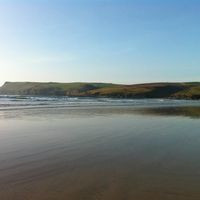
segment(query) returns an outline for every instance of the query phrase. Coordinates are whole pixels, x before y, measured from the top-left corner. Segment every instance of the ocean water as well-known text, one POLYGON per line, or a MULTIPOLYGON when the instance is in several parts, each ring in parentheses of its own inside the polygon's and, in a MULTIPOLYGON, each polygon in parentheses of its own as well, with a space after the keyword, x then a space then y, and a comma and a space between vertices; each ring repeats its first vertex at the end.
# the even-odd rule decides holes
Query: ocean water
POLYGON ((200 200, 200 159, 199 155, 200 149, 200 105, 198 101, 161 100, 163 99, 147 100, 95 99, 91 98, 41 97, 1 96, 0 103, 0 200, 7 200, 79 200, 161 200, 200 200))
POLYGON ((31 96, 9 95, 0 95, 0 110, 7 109, 15 108, 19 108, 46 107, 68 107, 99 106, 173 106, 200 105, 200 101, 190 100, 186 100, 164 99, 127 99, 105 98, 100 98, 70 97, 57 97, 31 96))

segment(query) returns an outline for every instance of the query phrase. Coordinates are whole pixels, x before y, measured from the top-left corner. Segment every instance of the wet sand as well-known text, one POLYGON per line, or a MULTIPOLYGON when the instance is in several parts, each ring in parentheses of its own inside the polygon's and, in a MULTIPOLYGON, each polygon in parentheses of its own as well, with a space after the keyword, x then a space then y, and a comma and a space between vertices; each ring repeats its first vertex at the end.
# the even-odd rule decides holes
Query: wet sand
POLYGON ((7 200, 83 200, 134 200, 200 200, 200 159, 199 155, 200 145, 200 112, 198 107, 168 108, 151 108, 135 109, 131 107, 108 107, 106 108, 70 108, 44 109, 0 111, 0 200, 7 200))

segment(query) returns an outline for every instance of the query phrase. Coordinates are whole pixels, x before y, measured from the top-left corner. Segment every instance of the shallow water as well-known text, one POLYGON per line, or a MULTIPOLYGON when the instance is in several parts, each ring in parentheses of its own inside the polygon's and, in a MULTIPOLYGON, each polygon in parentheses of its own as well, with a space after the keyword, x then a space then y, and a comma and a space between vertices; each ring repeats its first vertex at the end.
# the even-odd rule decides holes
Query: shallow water
POLYGON ((128 99, 106 98, 97 98, 75 97, 70 97, 62 96, 58 97, 38 96, 30 96, 10 95, 0 95, 0 110, 7 110, 14 109, 29 108, 60 107, 84 107, 89 106, 87 107, 96 106, 130 106, 139 107, 137 106, 147 107, 152 106, 156 107, 161 106, 176 106, 174 107, 181 106, 200 106, 200 101, 196 100, 186 100, 164 99, 128 99))
POLYGON ((196 102, 191 105, 180 104, 176 107, 174 104, 147 106, 124 105, 110 105, 104 106, 100 105, 71 107, 63 107, 53 106, 49 108, 41 108, 33 107, 29 109, 20 107, 0 111, 0 199, 11 200, 25 200, 29 199, 48 200, 91 200, 95 199, 102 200, 131 200, 135 199, 140 200, 200 200, 200 159, 199 155, 200 145, 200 108, 196 102))

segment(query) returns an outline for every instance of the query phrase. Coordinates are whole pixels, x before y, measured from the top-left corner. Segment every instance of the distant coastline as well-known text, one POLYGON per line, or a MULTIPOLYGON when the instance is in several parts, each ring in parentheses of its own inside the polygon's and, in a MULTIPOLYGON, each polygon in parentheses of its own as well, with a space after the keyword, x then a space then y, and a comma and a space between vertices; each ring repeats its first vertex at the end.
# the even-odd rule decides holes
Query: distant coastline
POLYGON ((36 82, 5 82, 3 86, 0 89, 0 95, 28 95, 59 96, 82 97, 100 97, 123 98, 162 98, 185 99, 200 99, 200 82, 194 82, 172 83, 152 83, 138 84, 128 85, 105 83, 83 83, 79 82, 71 83, 58 83, 50 82, 46 83, 36 82))

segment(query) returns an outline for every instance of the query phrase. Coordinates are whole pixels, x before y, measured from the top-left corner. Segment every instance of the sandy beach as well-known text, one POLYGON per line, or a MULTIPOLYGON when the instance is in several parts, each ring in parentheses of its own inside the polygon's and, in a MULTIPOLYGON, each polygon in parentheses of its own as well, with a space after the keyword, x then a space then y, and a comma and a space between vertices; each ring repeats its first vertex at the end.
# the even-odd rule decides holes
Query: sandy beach
POLYGON ((0 143, 0 199, 11 200, 25 200, 30 199, 47 200, 51 199, 90 200, 96 199, 105 200, 116 199, 114 200, 131 199, 147 200, 151 199, 174 200, 179 199, 183 200, 200 199, 199 189, 200 185, 199 174, 200 159, 198 154, 200 141, 199 132, 200 127, 198 115, 192 116, 192 108, 177 108, 172 113, 173 108, 157 108, 135 109, 131 107, 118 107, 102 108, 93 108, 58 108, 30 109, 6 111, 0 111, 1 138, 0 143))

